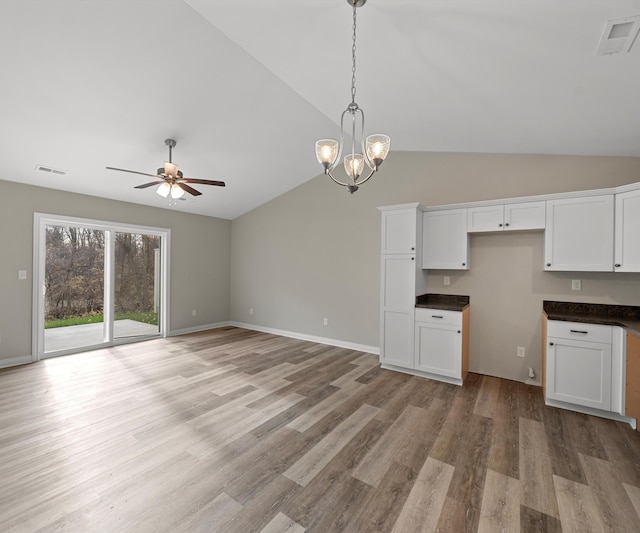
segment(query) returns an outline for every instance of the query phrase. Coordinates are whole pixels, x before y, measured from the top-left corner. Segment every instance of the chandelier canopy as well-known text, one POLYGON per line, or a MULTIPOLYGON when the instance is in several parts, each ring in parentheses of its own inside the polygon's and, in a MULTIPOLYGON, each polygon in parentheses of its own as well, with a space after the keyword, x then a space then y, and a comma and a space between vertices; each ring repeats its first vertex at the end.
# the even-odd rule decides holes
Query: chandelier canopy
POLYGON ((316 142, 316 156, 324 171, 334 182, 345 187, 352 194, 376 172, 388 154, 390 146, 390 137, 383 134, 374 134, 364 138, 364 112, 355 101, 356 91, 356 8, 364 5, 367 0, 346 0, 353 7, 352 63, 351 102, 342 114, 340 124, 340 141, 329 139, 321 139, 316 142), (344 166, 348 179, 346 183, 335 178, 332 172, 336 167, 345 148, 345 130, 350 144, 350 151, 344 158, 344 166))

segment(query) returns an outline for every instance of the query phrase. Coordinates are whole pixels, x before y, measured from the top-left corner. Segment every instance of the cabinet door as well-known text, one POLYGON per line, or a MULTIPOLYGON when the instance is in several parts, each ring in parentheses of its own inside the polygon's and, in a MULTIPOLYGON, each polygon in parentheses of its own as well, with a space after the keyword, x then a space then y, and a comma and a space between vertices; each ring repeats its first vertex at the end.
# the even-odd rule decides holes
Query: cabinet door
POLYGON ((418 211, 416 208, 403 209, 383 211, 381 217, 382 222, 381 235, 382 239, 381 248, 383 254, 398 253, 405 254, 415 252, 417 235, 418 211))
POLYGON ((613 195, 596 196, 546 201, 545 270, 572 271, 613 271, 613 230, 614 214, 613 195))
POLYGON ((462 336, 461 327, 457 326, 435 325, 422 322, 416 322, 415 329, 415 347, 416 369, 435 374, 460 379, 462 362, 462 336))
POLYGON ((468 232, 485 232, 502 231, 504 227, 504 205, 494 205, 490 206, 486 206, 467 209, 468 232))
POLYGON ((536 201, 534 202, 528 202, 509 204, 505 204, 504 209, 504 231, 544 229, 546 217, 546 201, 536 201))
POLYGON ((584 342, 549 337, 547 347, 546 392, 547 398, 578 405, 609 411, 611 406, 611 344, 584 342))
POLYGON ((383 255, 381 261, 381 352, 380 356, 381 362, 408 368, 413 368, 413 329, 415 305, 415 255, 383 255))
POLYGON ((423 213, 423 230, 422 269, 444 269, 467 270, 469 266, 468 256, 469 248, 469 240, 467 232, 467 209, 455 209, 451 210, 433 211, 423 213))
POLYGON ((636 190, 624 193, 617 194, 615 200, 616 211, 615 224, 615 271, 620 272, 640 272, 640 190, 636 190))
POLYGON ((383 309, 407 310, 415 308, 415 256, 407 255, 384 255, 381 261, 381 304, 383 309))
POLYGON ((414 368, 413 341, 413 327, 414 319, 412 311, 397 311, 383 310, 382 315, 382 326, 383 330, 381 346, 381 363, 388 364, 410 369, 414 368))

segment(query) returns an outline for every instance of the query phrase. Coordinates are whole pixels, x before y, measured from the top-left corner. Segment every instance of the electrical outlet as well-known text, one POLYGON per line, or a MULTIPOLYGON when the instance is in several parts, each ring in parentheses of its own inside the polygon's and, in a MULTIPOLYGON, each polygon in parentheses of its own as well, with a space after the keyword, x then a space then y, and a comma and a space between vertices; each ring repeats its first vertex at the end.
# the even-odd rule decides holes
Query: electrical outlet
POLYGON ((249 310, 249 314, 252 315, 254 314, 254 310, 252 306, 249 310))
POLYGON ((18 279, 21 280, 26 280, 27 278, 27 271, 25 270, 18 270, 18 279))
POLYGON ((445 286, 449 286, 450 284, 450 277, 448 276, 444 276, 444 284, 445 286))
POLYGON ((580 291, 581 289, 581 280, 572 280, 572 284, 571 289, 574 291, 580 291))
POLYGON ((193 309, 192 312, 192 316, 196 316, 197 314, 197 313, 196 309, 193 309))
POLYGON ((324 318, 323 322, 324 326, 328 326, 328 318, 324 318))
POLYGON ((520 357, 525 357, 525 347, 518 346, 517 349, 517 356, 520 357))

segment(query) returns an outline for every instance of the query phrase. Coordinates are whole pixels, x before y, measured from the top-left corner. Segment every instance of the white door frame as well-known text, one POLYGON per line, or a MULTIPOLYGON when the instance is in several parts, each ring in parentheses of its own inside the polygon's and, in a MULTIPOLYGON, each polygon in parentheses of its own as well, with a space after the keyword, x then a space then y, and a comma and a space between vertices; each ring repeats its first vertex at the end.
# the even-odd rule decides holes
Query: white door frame
MULTIPOLYGON (((171 229, 112 222, 65 216, 40 213, 34 214, 33 287, 32 342, 32 362, 44 358, 131 342, 131 339, 113 339, 113 321, 114 305, 113 298, 114 276, 114 254, 115 244, 114 233, 122 232, 152 235, 161 237, 160 296, 160 305, 159 336, 166 337, 170 331, 169 308, 170 237, 171 229), (45 273, 46 263, 46 233, 45 229, 47 225, 70 226, 78 226, 105 231, 105 280, 104 313, 105 335, 104 342, 97 345, 48 353, 44 352, 45 273)), ((136 340, 144 338, 139 336, 136 340)), ((148 338, 158 337, 153 335, 148 338)))

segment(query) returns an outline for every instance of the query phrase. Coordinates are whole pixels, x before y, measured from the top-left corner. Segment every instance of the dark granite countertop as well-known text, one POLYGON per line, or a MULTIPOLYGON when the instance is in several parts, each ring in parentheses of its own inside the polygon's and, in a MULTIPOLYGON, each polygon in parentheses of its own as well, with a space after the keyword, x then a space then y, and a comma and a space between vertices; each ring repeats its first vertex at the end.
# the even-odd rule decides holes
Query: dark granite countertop
POLYGON ((640 307, 632 306, 596 304, 569 302, 543 301, 543 309, 549 319, 555 320, 588 323, 617 326, 625 328, 629 332, 640 337, 640 307))
POLYGON ((469 304, 470 300, 469 296, 452 295, 442 294, 424 294, 416 297, 416 307, 437 309, 455 311, 463 311, 469 304))

